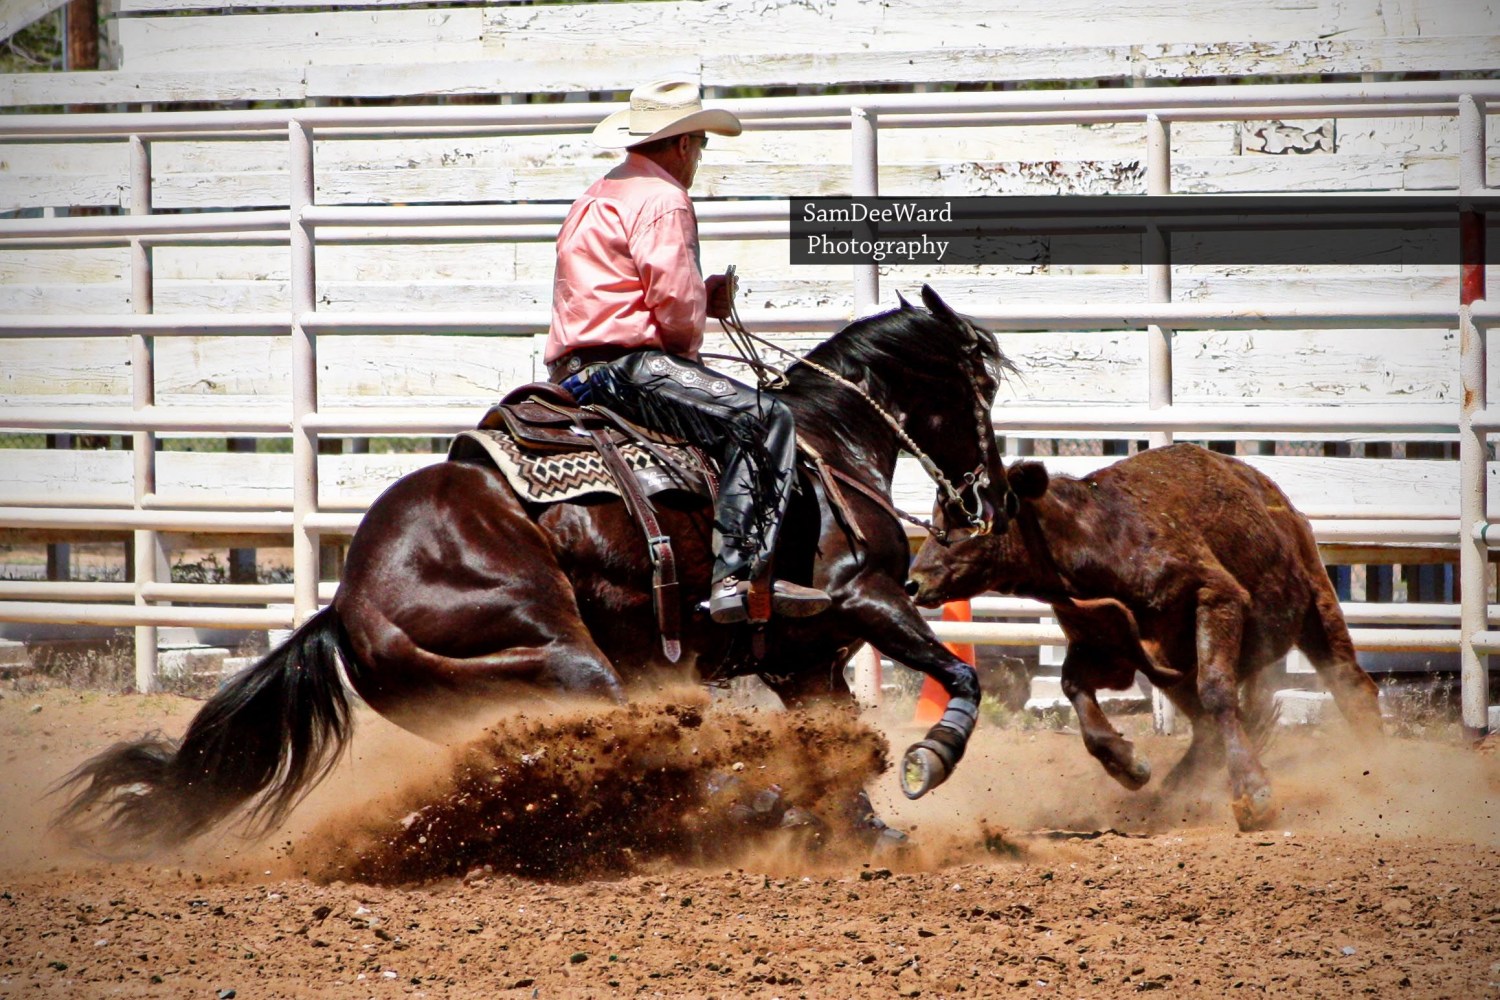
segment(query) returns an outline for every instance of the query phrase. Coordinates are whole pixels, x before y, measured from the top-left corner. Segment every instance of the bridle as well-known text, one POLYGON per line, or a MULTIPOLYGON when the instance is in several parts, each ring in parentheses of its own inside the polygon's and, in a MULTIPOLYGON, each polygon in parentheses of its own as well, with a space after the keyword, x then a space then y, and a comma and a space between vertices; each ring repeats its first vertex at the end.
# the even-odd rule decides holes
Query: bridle
MULTIPOLYGON (((955 490, 938 469, 929 469, 928 474, 937 484, 946 502, 961 512, 975 535, 986 535, 992 532, 994 525, 992 516, 987 517, 982 493, 991 483, 988 470, 988 457, 995 440, 990 432, 989 407, 971 375, 971 385, 974 389, 974 425, 978 429, 980 462, 974 471, 964 475, 964 487, 955 490), (971 510, 963 500, 962 491, 972 488, 975 508, 971 510)), ((949 530, 922 519, 906 516, 907 520, 924 527, 932 538, 943 545, 949 544, 949 530)), ((1019 509, 1019 499, 1007 482, 1002 503, 1007 517, 1014 517, 1019 509)))
MULTIPOLYGON (((736 306, 731 302, 731 316, 720 319, 721 326, 742 357, 731 360, 747 362, 755 371, 762 389, 786 383, 785 372, 762 361, 755 350, 756 343, 768 347, 858 394, 894 432, 904 449, 917 459, 923 470, 937 487, 945 505, 961 512, 970 527, 980 536, 993 531, 993 516, 988 516, 982 493, 991 483, 988 468, 989 449, 994 447, 987 405, 972 374, 970 380, 974 398, 975 427, 978 433, 980 462, 973 471, 964 473, 962 486, 956 487, 932 459, 917 445, 897 419, 884 408, 861 386, 831 369, 748 331, 740 321, 736 306), (964 491, 973 492, 973 508, 964 499, 964 491)), ((900 510, 892 505, 891 510, 900 518, 923 528, 942 544, 946 544, 948 532, 933 523, 900 510)), ((1004 501, 1006 513, 1012 516, 1019 502, 1007 483, 1004 501)))

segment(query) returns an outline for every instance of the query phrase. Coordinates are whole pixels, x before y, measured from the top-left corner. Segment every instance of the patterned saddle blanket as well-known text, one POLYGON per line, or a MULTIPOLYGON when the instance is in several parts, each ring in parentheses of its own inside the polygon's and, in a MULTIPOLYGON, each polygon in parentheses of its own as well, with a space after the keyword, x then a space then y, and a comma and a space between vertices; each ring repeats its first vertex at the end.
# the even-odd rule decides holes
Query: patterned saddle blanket
POLYGON ((707 497, 711 495, 712 472, 705 457, 695 448, 579 407, 564 390, 546 382, 518 388, 488 412, 478 428, 458 434, 448 452, 449 461, 488 461, 498 468, 523 500, 536 503, 557 503, 595 494, 622 495, 596 446, 592 433, 606 433, 626 466, 633 472, 643 494, 649 497, 672 490, 707 497))

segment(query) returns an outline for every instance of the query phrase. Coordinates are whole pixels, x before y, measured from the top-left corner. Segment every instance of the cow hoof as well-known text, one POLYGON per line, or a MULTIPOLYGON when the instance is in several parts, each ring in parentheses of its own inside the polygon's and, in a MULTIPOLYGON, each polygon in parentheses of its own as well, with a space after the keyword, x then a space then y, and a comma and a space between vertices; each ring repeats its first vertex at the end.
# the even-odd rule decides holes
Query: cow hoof
POLYGON ((1275 819, 1278 811, 1269 787, 1262 787, 1252 792, 1249 792, 1232 801, 1231 807, 1240 830, 1246 832, 1263 829, 1275 819))

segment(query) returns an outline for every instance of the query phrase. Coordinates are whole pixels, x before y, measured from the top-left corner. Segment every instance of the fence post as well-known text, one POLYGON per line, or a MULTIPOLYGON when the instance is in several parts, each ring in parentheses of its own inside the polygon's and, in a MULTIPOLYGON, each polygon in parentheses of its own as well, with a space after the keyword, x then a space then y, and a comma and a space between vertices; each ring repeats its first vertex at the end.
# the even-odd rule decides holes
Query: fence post
MULTIPOLYGON (((855 106, 851 111, 851 195, 856 198, 878 198, 878 122, 876 114, 855 106)), ((876 310, 880 298, 878 265, 872 262, 853 265, 854 309, 856 315, 868 315, 876 310)))
MULTIPOLYGON (((1172 373, 1172 330, 1151 323, 1147 330, 1148 345, 1147 364, 1149 387, 1149 408, 1155 410, 1172 405, 1173 396, 1172 373)), ((1169 303, 1172 298, 1169 236, 1158 227, 1148 227, 1143 236, 1143 263, 1146 274, 1149 300, 1154 303, 1169 303)), ((1157 196, 1171 194, 1170 126, 1156 114, 1149 114, 1146 119, 1147 158, 1146 173, 1148 195, 1157 196)), ((1153 724, 1157 733, 1169 735, 1177 731, 1177 714, 1175 705, 1154 685, 1152 691, 1153 724)), ((1148 434, 1149 447, 1162 447, 1173 441, 1172 431, 1153 431, 1148 434)))
MULTIPOLYGON (((258 578, 257 569, 258 552, 257 548, 233 547, 228 550, 228 564, 229 582, 236 584, 255 584, 258 578)), ((226 451, 230 454, 255 454, 258 450, 258 439, 249 437, 231 437, 226 440, 226 451)))
MULTIPOLYGON (((1151 323, 1147 329, 1148 344, 1147 359, 1149 406, 1153 410, 1171 405, 1173 396, 1172 375, 1172 330, 1151 323)), ((1143 259, 1149 302, 1168 303, 1172 301, 1169 235, 1152 225, 1143 234, 1143 259)), ((1171 193, 1170 126, 1155 113, 1146 117, 1147 158, 1146 167, 1147 192, 1149 196, 1163 196, 1171 193)), ((1151 447, 1158 447, 1172 442, 1172 431, 1153 431, 1147 436, 1151 447)))
POLYGON ((1486 342, 1473 317, 1473 303, 1486 298, 1484 213, 1468 209, 1462 198, 1483 194, 1486 188, 1485 111, 1471 94, 1459 98, 1460 287, 1459 323, 1460 335, 1460 600, 1462 625, 1460 635, 1461 701, 1463 727, 1471 736, 1481 736, 1488 731, 1488 656, 1475 650, 1475 635, 1487 629, 1487 591, 1488 545, 1475 530, 1487 519, 1487 433, 1474 427, 1474 417, 1485 410, 1487 398, 1486 342))
MULTIPOLYGON (((878 139, 876 114, 855 106, 851 111, 851 196, 856 197, 878 197, 878 139)), ((867 642, 855 656, 855 697, 863 704, 878 706, 881 699, 881 662, 879 652, 867 642)), ((853 265, 853 305, 855 316, 873 314, 879 303, 879 284, 878 265, 871 263, 853 265)))
POLYGON ((314 154, 312 129, 297 120, 289 121, 290 228, 289 232, 292 363, 293 556, 294 623, 299 625, 317 611, 317 590, 320 566, 318 533, 308 526, 308 518, 318 510, 318 471, 317 432, 306 427, 306 419, 317 411, 316 335, 304 327, 304 318, 315 310, 315 250, 312 227, 304 218, 304 210, 314 203, 314 154))
MULTIPOLYGON (((132 559, 136 606, 148 605, 143 589, 159 580, 170 582, 170 572, 158 532, 141 528, 133 533, 132 559)), ((132 406, 137 412, 155 406, 154 370, 154 336, 137 332, 130 337, 132 373, 132 406)), ((147 498, 156 492, 156 434, 151 430, 132 432, 133 496, 135 510, 143 510, 147 498)), ((137 237, 130 240, 132 306, 135 314, 151 314, 154 308, 153 250, 147 242, 137 237)), ((152 211, 151 149, 147 140, 138 135, 130 137, 131 215, 149 215, 152 211)), ((136 626, 134 636, 135 685, 137 692, 148 693, 158 688, 158 626, 136 626)))
MULTIPOLYGON (((65 542, 48 542, 46 546, 46 580, 51 581, 67 581, 71 579, 72 544, 65 542)), ((50 450, 72 450, 74 446, 74 435, 70 433, 45 434, 45 447, 50 450)))
POLYGON ((852 694, 857 703, 863 707, 878 707, 881 702, 882 669, 880 652, 868 643, 864 643, 854 654, 854 674, 852 694))

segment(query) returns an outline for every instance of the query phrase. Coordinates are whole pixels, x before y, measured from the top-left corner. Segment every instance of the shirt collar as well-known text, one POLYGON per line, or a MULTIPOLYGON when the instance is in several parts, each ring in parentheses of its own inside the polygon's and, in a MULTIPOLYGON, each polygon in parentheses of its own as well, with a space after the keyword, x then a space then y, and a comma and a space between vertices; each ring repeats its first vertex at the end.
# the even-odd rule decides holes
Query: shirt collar
POLYGON ((646 156, 627 150, 627 155, 621 169, 628 175, 641 176, 652 176, 669 182, 686 193, 688 189, 663 168, 646 156))

